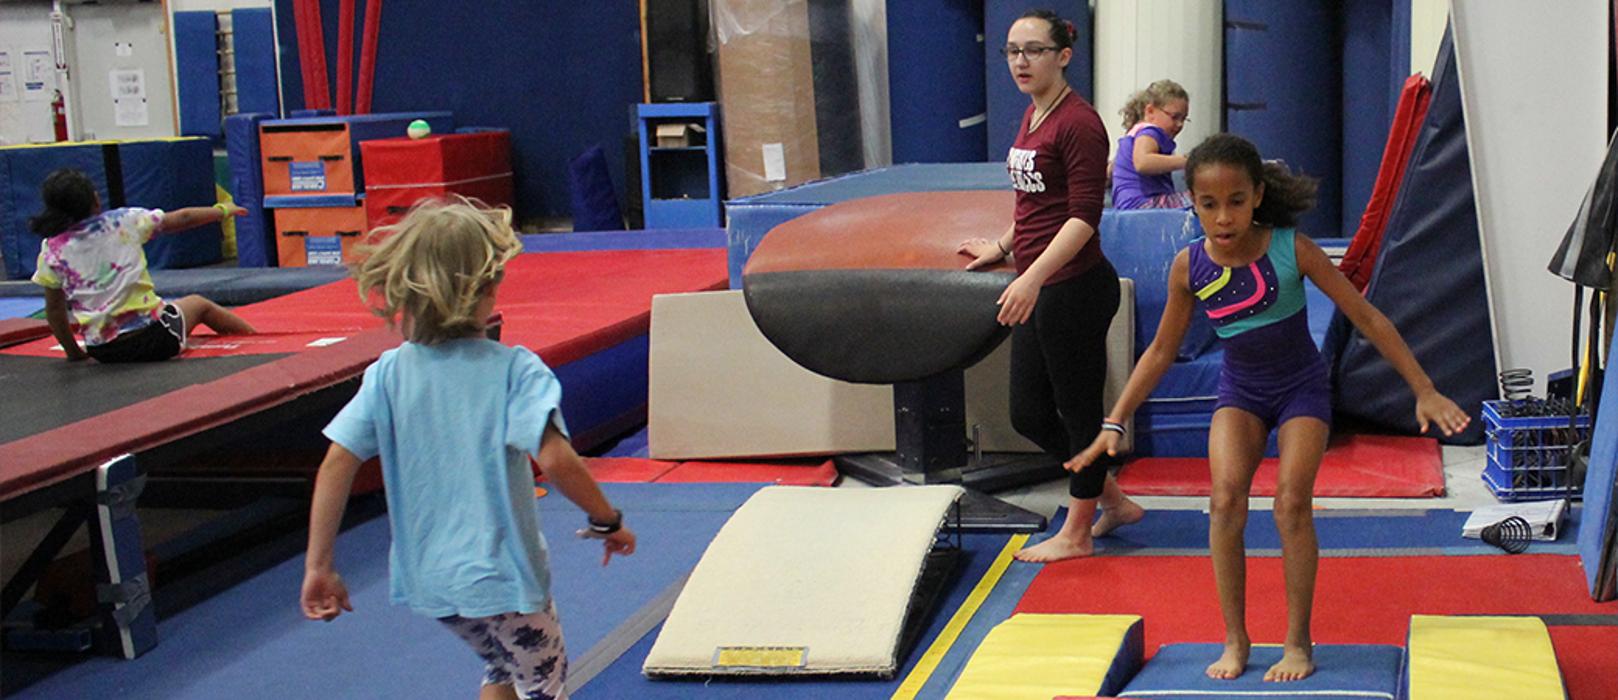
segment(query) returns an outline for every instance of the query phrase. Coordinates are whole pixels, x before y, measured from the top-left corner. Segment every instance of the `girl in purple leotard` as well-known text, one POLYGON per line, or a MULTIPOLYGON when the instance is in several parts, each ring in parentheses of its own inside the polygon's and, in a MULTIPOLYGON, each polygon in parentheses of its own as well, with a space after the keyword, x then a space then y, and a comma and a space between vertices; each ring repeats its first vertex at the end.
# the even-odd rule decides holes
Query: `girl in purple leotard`
MULTIPOLYGON (((1242 138, 1223 133, 1207 140, 1191 152, 1186 166, 1195 211, 1206 234, 1177 255, 1171 269, 1168 300, 1155 339, 1142 356, 1096 440, 1065 466, 1083 471, 1104 454, 1114 454, 1126 418, 1144 401, 1173 361, 1194 307, 1199 305, 1218 331, 1224 350, 1218 401, 1210 430, 1210 550, 1226 632, 1224 653, 1205 670, 1212 679, 1237 678, 1247 663, 1250 645, 1245 623, 1245 551, 1243 540, 1250 486, 1271 428, 1279 430, 1280 463, 1273 514, 1282 540, 1288 616, 1283 658, 1266 672, 1265 681, 1301 680, 1313 671, 1310 619, 1319 551, 1312 519, 1312 486, 1328 440, 1331 401, 1325 366, 1307 330, 1302 278, 1312 280, 1396 369, 1416 395, 1416 419, 1423 432, 1433 423, 1447 436, 1465 428, 1470 418, 1435 388, 1393 325, 1352 286, 1314 242, 1291 228, 1299 214, 1313 206, 1315 183, 1274 163, 1262 163, 1256 148, 1242 138)), ((1096 535, 1140 518, 1141 508, 1132 504, 1099 518, 1096 535)), ((1129 503, 1109 476, 1102 501, 1129 503)))

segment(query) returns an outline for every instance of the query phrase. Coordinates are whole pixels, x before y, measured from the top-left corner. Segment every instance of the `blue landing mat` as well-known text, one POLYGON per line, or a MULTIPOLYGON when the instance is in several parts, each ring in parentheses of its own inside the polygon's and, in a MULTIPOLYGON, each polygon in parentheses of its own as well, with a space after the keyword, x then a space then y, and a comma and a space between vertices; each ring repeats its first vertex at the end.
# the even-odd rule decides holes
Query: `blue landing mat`
MULTIPOLYGON (((387 602, 387 555, 390 538, 384 517, 351 528, 339 537, 336 557, 356 611, 328 624, 303 620, 297 604, 304 558, 298 556, 159 624, 159 645, 133 662, 97 657, 63 670, 13 695, 17 698, 97 697, 186 699, 251 698, 471 697, 478 686, 482 665, 468 647, 438 623, 387 602)), ((600 543, 579 540, 573 535, 585 516, 559 496, 541 498, 542 526, 550 547, 554 594, 563 623, 570 658, 576 658, 693 567, 720 526, 761 484, 606 484, 602 487, 637 532, 638 553, 602 568, 600 543)))
POLYGON ((44 305, 43 297, 0 298, 0 319, 26 318, 42 310, 44 305))
POLYGON ((1307 678, 1282 684, 1262 681, 1266 669, 1281 659, 1281 647, 1270 645, 1253 646, 1248 664, 1240 677, 1230 680, 1216 680, 1205 677, 1204 668, 1222 653, 1221 644, 1171 644, 1160 647, 1151 659, 1119 694, 1119 698, 1156 698, 1226 700, 1271 700, 1282 697, 1299 698, 1355 698, 1395 700, 1402 654, 1401 647, 1386 645, 1317 645, 1313 653, 1318 670, 1307 678))
MULTIPOLYGON (((1480 540, 1461 538, 1461 527, 1470 513, 1451 510, 1368 511, 1316 510, 1314 522, 1323 555, 1375 555, 1379 549, 1389 554, 1504 555, 1503 551, 1480 540)), ((1098 552, 1115 554, 1136 553, 1150 554, 1150 550, 1175 550, 1167 553, 1183 553, 1187 550, 1206 551, 1208 547, 1208 514, 1197 510, 1151 510, 1141 522, 1116 530, 1113 534, 1096 540, 1098 552)), ((1279 556, 1280 543, 1271 510, 1251 510, 1244 538, 1250 556, 1279 556)), ((1542 554, 1573 554, 1575 546, 1569 533, 1576 532, 1582 508, 1574 507, 1556 542, 1533 542, 1527 552, 1542 554)), ((1060 512, 1051 522, 1061 523, 1066 515, 1060 512)))
MULTIPOLYGON (((297 268, 252 268, 218 267, 166 270, 151 270, 155 291, 165 299, 199 293, 223 305, 234 306, 252 303, 326 284, 349 276, 346 268, 338 266, 316 266, 297 268)), ((0 282, 0 297, 41 297, 42 288, 27 281, 0 282)))

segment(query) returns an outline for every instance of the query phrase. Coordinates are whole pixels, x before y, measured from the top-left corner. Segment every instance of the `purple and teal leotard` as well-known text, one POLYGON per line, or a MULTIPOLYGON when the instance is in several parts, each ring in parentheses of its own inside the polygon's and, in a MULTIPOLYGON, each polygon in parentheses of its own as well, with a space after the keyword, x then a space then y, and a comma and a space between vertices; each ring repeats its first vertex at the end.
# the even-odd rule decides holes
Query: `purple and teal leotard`
POLYGON ((1188 245, 1190 287, 1219 336, 1224 353, 1216 409, 1231 406, 1255 415, 1273 428, 1295 417, 1307 416, 1331 423, 1331 394, 1325 364, 1309 332, 1302 276, 1296 261, 1294 228, 1274 228, 1267 251, 1244 268, 1228 268, 1211 261, 1200 237, 1188 245))

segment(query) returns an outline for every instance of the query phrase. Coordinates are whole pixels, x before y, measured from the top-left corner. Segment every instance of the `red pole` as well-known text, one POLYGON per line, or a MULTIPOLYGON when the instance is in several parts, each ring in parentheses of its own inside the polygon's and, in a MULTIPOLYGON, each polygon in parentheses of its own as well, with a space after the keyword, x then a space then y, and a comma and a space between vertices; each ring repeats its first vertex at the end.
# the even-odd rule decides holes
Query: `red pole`
MULTIPOLYGON (((322 20, 319 0, 302 0, 305 7, 309 30, 308 54, 302 57, 306 60, 307 72, 312 73, 310 82, 313 87, 314 101, 306 100, 306 109, 331 109, 330 87, 328 77, 322 20)), ((310 91, 310 84, 306 82, 306 96, 310 91)))
POLYGON ((341 0, 339 7, 339 26, 336 85, 336 110, 338 115, 346 115, 352 113, 353 87, 353 54, 355 9, 354 4, 355 0, 341 0))
POLYGON ((311 32, 307 6, 305 0, 294 0, 293 6, 299 61, 303 92, 303 101, 306 108, 314 108, 319 100, 315 89, 316 83, 310 40, 311 32))
POLYGON ((355 114, 369 114, 371 109, 377 47, 379 42, 379 35, 382 0, 367 0, 359 70, 358 91, 355 106, 355 114))

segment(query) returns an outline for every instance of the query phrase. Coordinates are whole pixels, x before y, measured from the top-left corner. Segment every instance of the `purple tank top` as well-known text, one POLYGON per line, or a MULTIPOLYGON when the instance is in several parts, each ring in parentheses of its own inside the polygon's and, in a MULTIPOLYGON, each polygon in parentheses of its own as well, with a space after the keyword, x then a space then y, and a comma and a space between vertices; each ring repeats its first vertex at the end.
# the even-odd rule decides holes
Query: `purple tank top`
POLYGON ((1119 209, 1140 209, 1150 198, 1175 192, 1172 174, 1142 175, 1135 168, 1133 157, 1136 136, 1144 132, 1158 143, 1158 154, 1173 155, 1176 146, 1175 141, 1158 127, 1140 121, 1120 138, 1113 169, 1113 207, 1119 209))

